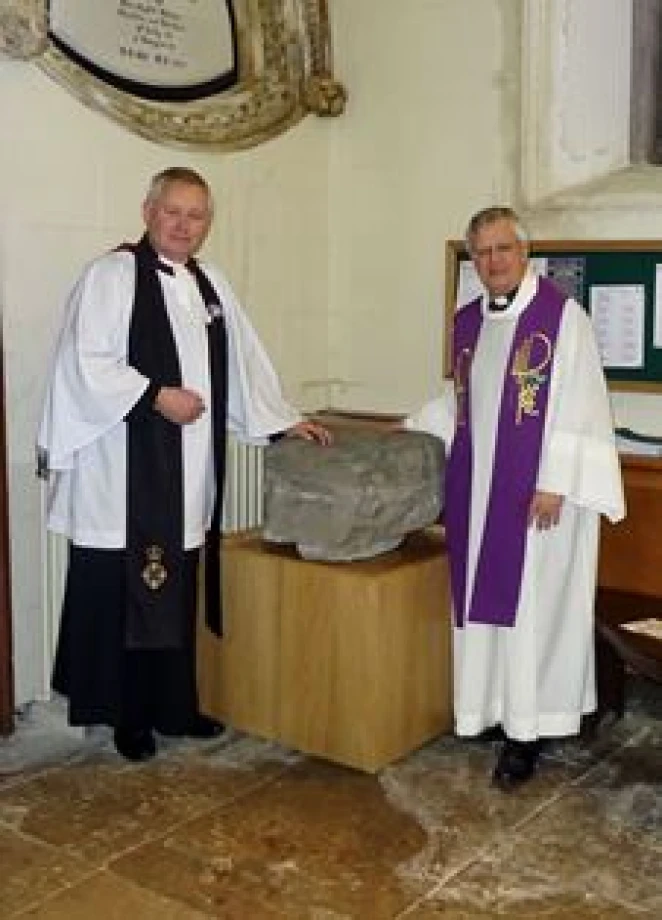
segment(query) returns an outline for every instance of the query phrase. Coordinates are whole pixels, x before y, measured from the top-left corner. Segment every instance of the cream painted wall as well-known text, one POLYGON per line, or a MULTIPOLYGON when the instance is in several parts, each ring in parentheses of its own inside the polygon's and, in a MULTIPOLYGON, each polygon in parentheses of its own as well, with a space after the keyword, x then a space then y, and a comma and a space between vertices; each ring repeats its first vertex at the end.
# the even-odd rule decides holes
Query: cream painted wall
POLYGON ((514 178, 513 159, 518 142, 519 31, 517 2, 486 0, 332 0, 335 69, 350 89, 347 113, 334 126, 330 149, 329 364, 334 405, 385 411, 410 410, 434 394, 440 382, 443 345, 444 241, 461 235, 472 211, 510 197, 514 178))
POLYGON ((29 63, 0 61, 0 116, 4 134, 0 152, 0 290, 4 334, 9 465, 16 690, 17 703, 44 695, 43 662, 46 644, 41 613, 43 544, 40 523, 40 491, 34 475, 33 445, 45 370, 60 316, 63 297, 84 263, 101 251, 141 233, 140 203, 150 175, 169 164, 189 164, 203 172, 216 190, 217 221, 204 253, 224 266, 282 375, 287 394, 297 403, 314 407, 326 402, 327 350, 327 125, 311 117, 285 135, 250 151, 230 155, 196 154, 164 148, 134 136, 81 105, 29 63))

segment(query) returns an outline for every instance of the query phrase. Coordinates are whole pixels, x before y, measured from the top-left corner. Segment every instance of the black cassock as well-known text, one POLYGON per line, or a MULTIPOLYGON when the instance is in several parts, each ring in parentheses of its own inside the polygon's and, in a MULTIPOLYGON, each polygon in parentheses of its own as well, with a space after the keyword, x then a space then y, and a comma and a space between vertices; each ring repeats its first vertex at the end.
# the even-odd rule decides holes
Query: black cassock
MULTIPOLYGON (((136 256, 136 289, 129 338, 129 363, 151 380, 148 389, 127 417, 127 549, 113 550, 71 546, 61 624, 53 677, 53 689, 69 697, 69 718, 72 725, 103 724, 154 728, 165 733, 183 734, 197 712, 196 663, 196 622, 199 549, 183 550, 183 513, 181 428, 153 410, 152 404, 160 386, 181 386, 179 363, 157 272, 173 270, 161 262, 145 237, 135 246, 128 247, 136 256)), ((227 338, 217 293, 195 261, 191 259, 187 266, 195 278, 209 314, 208 337, 212 398, 212 425, 217 498, 205 547, 206 622, 217 633, 221 632, 220 585, 220 530, 225 462, 227 407, 227 338)))

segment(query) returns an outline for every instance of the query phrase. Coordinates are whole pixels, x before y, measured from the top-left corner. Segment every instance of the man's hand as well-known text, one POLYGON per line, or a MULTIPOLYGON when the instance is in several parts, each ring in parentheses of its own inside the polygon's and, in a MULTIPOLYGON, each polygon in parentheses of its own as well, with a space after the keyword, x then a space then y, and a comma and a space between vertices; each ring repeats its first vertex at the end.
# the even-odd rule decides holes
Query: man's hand
POLYGON ((543 492, 539 491, 534 494, 529 510, 528 521, 530 525, 535 524, 538 530, 547 530, 555 526, 559 523, 563 498, 562 496, 554 493, 543 492))
POLYGON ((309 421, 303 421, 288 429, 285 433, 285 437, 297 437, 305 440, 317 442, 319 445, 327 446, 331 444, 333 440, 331 432, 323 426, 309 421))
POLYGON ((153 407, 170 421, 176 424, 183 425, 189 424, 197 420, 205 410, 205 406, 201 397, 193 391, 185 388, 163 387, 159 390, 153 407))

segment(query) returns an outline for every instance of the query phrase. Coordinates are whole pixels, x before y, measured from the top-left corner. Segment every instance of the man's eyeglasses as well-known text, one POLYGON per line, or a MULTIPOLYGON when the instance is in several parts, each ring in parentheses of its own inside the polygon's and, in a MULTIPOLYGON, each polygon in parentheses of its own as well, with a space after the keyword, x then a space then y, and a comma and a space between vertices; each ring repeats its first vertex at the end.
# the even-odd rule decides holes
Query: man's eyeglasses
POLYGON ((473 258, 483 260, 489 258, 490 256, 509 255, 515 252, 519 245, 518 243, 501 243, 488 247, 483 247, 473 250, 472 253, 473 258))

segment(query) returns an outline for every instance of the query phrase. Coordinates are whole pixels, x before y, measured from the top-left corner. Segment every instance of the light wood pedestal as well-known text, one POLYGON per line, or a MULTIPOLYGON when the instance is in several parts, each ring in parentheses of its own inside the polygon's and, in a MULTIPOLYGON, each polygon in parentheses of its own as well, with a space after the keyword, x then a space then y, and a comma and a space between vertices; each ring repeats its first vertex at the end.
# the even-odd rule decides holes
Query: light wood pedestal
POLYGON ((234 727, 372 773, 451 728, 450 615, 447 560, 441 535, 432 531, 411 536, 400 549, 368 561, 349 563, 320 563, 302 560, 293 549, 264 544, 254 533, 228 537, 224 542, 223 577, 225 614, 224 637, 220 640, 203 629, 199 644, 199 687, 201 708, 234 727))

